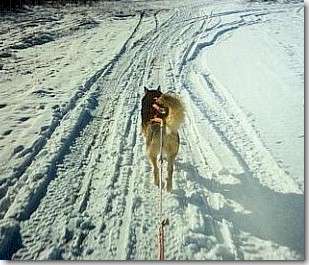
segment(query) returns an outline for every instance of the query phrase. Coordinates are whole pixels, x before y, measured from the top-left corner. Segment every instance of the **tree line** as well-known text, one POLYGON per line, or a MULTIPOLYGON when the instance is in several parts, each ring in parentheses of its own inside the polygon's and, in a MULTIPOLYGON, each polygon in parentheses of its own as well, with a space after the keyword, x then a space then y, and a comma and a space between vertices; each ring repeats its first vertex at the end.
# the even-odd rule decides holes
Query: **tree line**
POLYGON ((99 1, 97 0, 0 0, 0 10, 3 11, 14 11, 19 9, 23 9, 26 5, 27 6, 45 5, 58 6, 64 5, 68 3, 79 5, 77 4, 91 4, 96 1, 99 1))

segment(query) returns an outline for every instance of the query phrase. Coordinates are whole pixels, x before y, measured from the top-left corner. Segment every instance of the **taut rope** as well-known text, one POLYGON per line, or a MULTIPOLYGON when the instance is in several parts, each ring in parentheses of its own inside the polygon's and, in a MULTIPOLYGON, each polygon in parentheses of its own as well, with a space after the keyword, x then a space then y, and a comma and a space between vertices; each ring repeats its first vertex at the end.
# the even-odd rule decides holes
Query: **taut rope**
POLYGON ((162 205, 163 199, 163 128, 164 130, 163 118, 160 123, 160 155, 159 159, 160 165, 160 186, 159 184, 160 192, 159 211, 160 217, 159 236, 158 241, 159 239, 159 260, 164 260, 164 226, 169 224, 168 219, 163 219, 162 205))

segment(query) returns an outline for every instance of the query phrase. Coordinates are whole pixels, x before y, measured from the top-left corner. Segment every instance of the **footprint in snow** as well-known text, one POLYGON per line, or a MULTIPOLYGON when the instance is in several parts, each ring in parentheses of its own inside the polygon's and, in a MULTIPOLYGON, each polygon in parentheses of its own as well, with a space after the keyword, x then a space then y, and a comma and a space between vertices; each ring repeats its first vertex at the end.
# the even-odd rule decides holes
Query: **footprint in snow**
POLYGON ((2 135, 2 136, 6 136, 10 135, 13 130, 9 129, 10 130, 6 130, 2 135))
POLYGON ((22 123, 23 122, 24 122, 30 119, 30 117, 22 117, 17 120, 22 123))

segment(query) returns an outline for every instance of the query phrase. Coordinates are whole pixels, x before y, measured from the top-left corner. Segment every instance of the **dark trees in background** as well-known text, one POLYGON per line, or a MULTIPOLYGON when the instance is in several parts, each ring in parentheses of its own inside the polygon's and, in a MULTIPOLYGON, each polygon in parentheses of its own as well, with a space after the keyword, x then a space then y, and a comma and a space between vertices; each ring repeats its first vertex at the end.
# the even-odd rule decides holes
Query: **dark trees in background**
POLYGON ((21 9, 25 6, 45 5, 59 6, 64 5, 67 3, 82 4, 90 4, 94 1, 98 1, 96 0, 0 0, 0 11, 15 11, 21 9))

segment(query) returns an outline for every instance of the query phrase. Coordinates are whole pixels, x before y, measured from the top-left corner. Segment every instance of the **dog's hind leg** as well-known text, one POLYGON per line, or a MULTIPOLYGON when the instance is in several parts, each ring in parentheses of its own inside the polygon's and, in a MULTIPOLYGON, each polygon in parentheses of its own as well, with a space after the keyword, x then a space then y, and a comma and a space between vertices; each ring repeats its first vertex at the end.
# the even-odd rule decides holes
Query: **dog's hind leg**
POLYGON ((167 166, 168 176, 166 185, 166 189, 169 193, 172 189, 172 178, 174 165, 175 159, 176 156, 174 154, 173 156, 169 156, 167 159, 168 164, 167 166))
POLYGON ((168 174, 167 178, 166 189, 169 193, 172 189, 172 178, 174 167, 175 159, 177 155, 179 149, 179 145, 180 141, 179 142, 179 137, 178 133, 172 133, 166 135, 166 141, 164 146, 164 150, 167 156, 167 163, 168 161, 167 168, 168 174))
POLYGON ((147 151, 148 157, 152 165, 153 170, 154 184, 158 186, 159 186, 159 169, 157 163, 157 157, 159 153, 159 138, 158 138, 160 131, 160 125, 151 125, 153 126, 148 126, 146 134, 146 139, 147 151))
POLYGON ((157 163, 157 154, 149 153, 149 158, 153 168, 153 170, 154 184, 158 186, 159 186, 159 169, 157 163))

